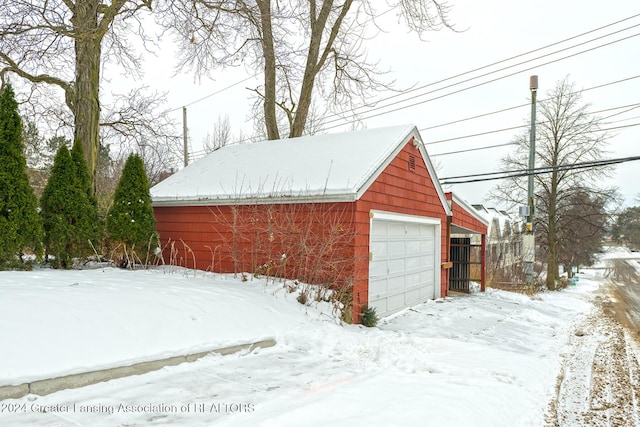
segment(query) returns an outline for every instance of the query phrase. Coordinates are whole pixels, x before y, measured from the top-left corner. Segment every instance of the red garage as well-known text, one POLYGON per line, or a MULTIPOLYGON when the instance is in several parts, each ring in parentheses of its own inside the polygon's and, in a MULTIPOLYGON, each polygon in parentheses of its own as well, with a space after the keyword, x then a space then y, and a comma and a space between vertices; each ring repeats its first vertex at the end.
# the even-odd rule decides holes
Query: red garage
MULTIPOLYGON (((305 137, 223 147, 183 169, 151 189, 158 230, 164 245, 164 257, 182 265, 220 272, 249 272, 285 277, 352 290, 355 316, 367 304, 376 308, 379 315, 384 316, 427 300, 448 295, 451 224, 456 224, 450 204, 441 188, 416 126, 407 125, 345 133, 305 137)), ((455 204, 455 209, 471 222, 462 224, 463 231, 486 234, 486 227, 461 205, 455 204)))

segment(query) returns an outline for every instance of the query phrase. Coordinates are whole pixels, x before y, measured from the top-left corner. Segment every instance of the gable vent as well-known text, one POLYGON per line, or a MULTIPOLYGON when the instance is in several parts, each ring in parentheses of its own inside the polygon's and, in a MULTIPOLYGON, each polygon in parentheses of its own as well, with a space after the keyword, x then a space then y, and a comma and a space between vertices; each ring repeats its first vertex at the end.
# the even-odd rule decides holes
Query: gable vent
POLYGON ((408 166, 409 170, 411 171, 415 171, 416 164, 414 155, 410 155, 409 157, 408 166))

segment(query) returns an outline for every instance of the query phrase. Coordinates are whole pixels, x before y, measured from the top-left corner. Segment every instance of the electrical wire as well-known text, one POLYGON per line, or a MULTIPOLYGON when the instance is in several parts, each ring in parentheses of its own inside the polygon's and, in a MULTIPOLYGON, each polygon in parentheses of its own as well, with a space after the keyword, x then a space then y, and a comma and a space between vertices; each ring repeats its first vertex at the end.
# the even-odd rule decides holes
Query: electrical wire
POLYGON ((627 162, 640 160, 640 156, 631 156, 621 158, 600 160, 564 165, 548 166, 536 168, 532 170, 522 170, 502 171, 443 178, 440 180, 442 185, 450 185, 490 181, 511 178, 524 177, 532 175, 537 175, 563 171, 603 167, 627 162), (459 181, 454 180, 464 178, 471 178, 473 177, 482 177, 480 178, 470 179, 459 181), (489 176, 491 175, 501 175, 499 176, 489 176))
POLYGON ((240 84, 244 82, 254 78, 259 75, 258 73, 244 79, 231 84, 213 92, 205 96, 195 100, 180 107, 178 107, 168 111, 169 113, 178 111, 207 99, 215 95, 219 94, 240 84))
MULTIPOLYGON (((536 67, 550 64, 575 56, 638 36, 640 32, 632 35, 597 46, 523 70, 448 93, 443 95, 388 111, 375 114, 360 119, 366 119, 375 117, 408 108, 448 96, 480 86, 494 82, 529 70, 536 67)), ((566 42, 634 18, 640 16, 640 13, 629 17, 557 42, 504 60, 444 79, 420 87, 406 92, 405 93, 423 88, 480 70, 538 51, 566 42)), ((493 112, 483 114, 421 129, 422 130, 430 129, 490 115, 522 107, 529 104, 522 104, 517 106, 511 107, 493 112)), ((539 59, 547 56, 583 45, 635 27, 640 26, 640 23, 632 26, 557 51, 534 59, 539 59)), ((459 84, 531 61, 531 60, 517 64, 460 82, 420 95, 421 96, 459 84)), ((248 78, 238 82, 190 103, 186 105, 191 105, 202 100, 214 95, 256 76, 257 74, 248 78)), ((629 78, 605 84, 582 90, 582 92, 640 77, 640 76, 634 76, 629 78)), ((482 133, 477 135, 465 136, 467 137, 484 135, 484 134, 510 130, 519 127, 514 127, 482 133)), ((205 151, 201 150, 193 154, 193 158, 199 158, 205 151)), ((340 124, 335 126, 325 127, 320 130, 328 130, 340 126, 340 124)), ((385 99, 390 99, 403 94, 397 94, 385 99)), ((461 139, 465 137, 457 137, 456 139, 461 139)), ((448 153, 443 153, 439 155, 450 154, 448 153)))
MULTIPOLYGON (((481 150, 497 148, 512 145, 516 145, 516 142, 510 142, 506 143, 492 145, 472 148, 433 154, 429 154, 429 157, 436 157, 454 154, 460 154, 468 152, 481 151, 481 150)), ((631 127, 640 126, 640 123, 635 123, 631 124, 593 130, 592 132, 604 132, 613 130, 617 130, 631 127)), ((485 134, 494 133, 499 131, 486 132, 485 134)), ((528 125, 522 125, 522 128, 530 126, 528 125)))
MULTIPOLYGON (((439 140, 425 142, 424 145, 430 145, 487 135, 513 130, 526 128, 530 126, 528 123, 521 125, 497 129, 439 140)), ((497 144, 458 150, 441 153, 430 154, 430 157, 436 157, 455 154, 459 154, 514 145, 514 142, 497 144)), ((627 110, 605 117, 604 119, 616 116, 638 108, 640 108, 640 103, 633 103, 615 107, 592 111, 586 114, 597 114, 626 108, 627 110)), ((631 77, 595 86, 571 93, 574 94, 627 81, 631 79, 640 78, 640 75, 631 77)), ((189 154, 189 160, 195 160, 207 154, 205 150, 199 150, 189 154)), ((640 125, 639 123, 614 127, 604 128, 596 131, 615 130, 628 127, 634 127, 640 125)), ((633 119, 638 117, 633 117, 610 123, 611 124, 633 119)), ((538 121, 537 126, 548 122, 545 121, 538 121)), ((430 128, 421 128, 420 132, 430 128)), ((239 143, 245 142, 245 140, 236 142, 239 143)), ((464 121, 464 118, 459 121, 464 121)), ((528 106, 531 104, 524 104, 528 106)))
MULTIPOLYGON (((376 104, 413 92, 417 91, 480 71, 541 51, 579 38, 633 19, 640 16, 640 14, 636 14, 631 16, 593 29, 553 43, 498 61, 439 80, 414 88, 387 97, 376 101, 372 104, 376 104)), ((588 41, 539 57, 538 59, 547 56, 603 38, 636 27, 640 24, 637 24, 630 27, 610 33, 588 41)), ((475 77, 477 78, 532 61, 537 58, 516 64, 475 77)), ((340 115, 338 112, 327 116, 329 118, 340 115)), ((473 79, 469 79, 455 84, 460 84, 473 79)), ((367 108, 366 106, 356 107, 356 109, 367 108)), ((441 90, 449 86, 444 87, 436 90, 441 90)), ((385 106, 381 106, 376 108, 384 108, 385 106)), ((424 95, 431 93, 434 91, 423 94, 424 95)), ((396 103, 387 105, 394 105, 396 103)))
MULTIPOLYGON (((418 102, 399 107, 391 110, 373 114, 363 117, 361 117, 357 120, 366 120, 420 105, 450 96, 491 83, 537 68, 548 65, 598 49, 604 47, 639 36, 640 32, 635 34, 610 42, 575 53, 553 60, 526 68, 498 77, 453 91, 418 102)), ((354 121, 329 126, 325 126, 321 130, 327 130, 336 128, 353 122, 354 121)), ((457 83, 444 87, 447 88, 455 86, 460 83, 457 83)), ((427 93, 433 93, 443 89, 438 89, 427 93)), ((475 80, 475 76, 474 78, 463 81, 465 82, 475 80)), ((384 108, 382 107, 376 107, 375 109, 384 108)), ((335 119, 328 122, 335 122, 335 119)), ((484 76, 494 73, 488 73, 484 76)))
MULTIPOLYGON (((422 132, 424 131, 459 123, 489 116, 509 111, 516 109, 530 106, 530 103, 524 103, 518 105, 476 115, 443 123, 418 129, 422 132)), ((640 78, 640 75, 636 75, 598 85, 568 93, 567 95, 574 95, 621 83, 640 78)), ((542 103, 550 100, 552 98, 548 98, 544 99, 539 99, 538 102, 542 103)))
MULTIPOLYGON (((425 142, 424 145, 431 145, 464 139, 496 133, 529 127, 529 124, 519 125, 510 127, 497 129, 483 132, 465 135, 438 140, 425 142)), ((623 106, 594 111, 586 114, 592 115, 623 108, 629 108, 626 110, 603 118, 603 120, 619 115, 640 107, 640 102, 635 104, 630 104, 623 106)), ((548 121, 537 121, 536 125, 548 123, 548 121)), ((418 130, 422 131, 425 129, 420 129, 418 130)))
MULTIPOLYGON (((523 53, 483 66, 408 90, 376 101, 376 103, 382 102, 451 80, 479 71, 556 46, 579 38, 633 19, 640 15, 636 14, 570 37, 523 53)), ((640 33, 630 36, 551 61, 494 79, 443 95, 399 108, 361 118, 363 120, 398 111, 455 94, 527 71, 536 67, 550 64, 628 39, 640 35, 640 33)), ((640 23, 572 46, 544 55, 487 73, 403 100, 367 110, 370 112, 423 96, 501 71, 580 46, 622 32, 640 25, 640 23)), ((220 93, 259 75, 257 72, 252 76, 237 82, 187 104, 185 106, 189 106, 220 93)), ((324 131, 343 125, 339 124, 328 127, 322 127, 324 131)), ((340 117, 336 119, 330 120, 326 123, 332 123, 338 120, 347 120, 340 117)), ((367 105, 360 107, 356 107, 356 110, 369 107, 367 105)), ((378 16, 386 14, 393 9, 389 9, 378 16)), ((180 107, 169 111, 173 112, 184 108, 180 107)), ((325 117, 334 117, 340 114, 332 114, 325 117)))

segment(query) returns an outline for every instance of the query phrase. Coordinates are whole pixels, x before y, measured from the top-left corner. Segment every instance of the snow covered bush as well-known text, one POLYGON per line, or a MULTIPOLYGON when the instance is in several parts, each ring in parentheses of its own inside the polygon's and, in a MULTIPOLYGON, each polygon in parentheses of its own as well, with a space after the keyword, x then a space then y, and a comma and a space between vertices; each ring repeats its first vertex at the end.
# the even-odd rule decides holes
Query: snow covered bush
POLYGON ((65 144, 57 151, 49 180, 44 190, 40 201, 42 218, 45 234, 44 242, 47 256, 53 255, 51 262, 54 267, 67 268, 73 267, 73 258, 85 258, 92 254, 99 238, 100 224, 98 218, 96 201, 92 194, 90 180, 81 145, 77 141, 70 152, 65 144))
POLYGON ((142 159, 136 154, 131 154, 125 164, 122 175, 115 190, 113 205, 107 214, 106 221, 106 231, 111 244, 115 244, 121 265, 129 265, 136 262, 148 263, 150 258, 158 246, 158 239, 155 230, 155 222, 148 182, 142 159))
POLYGON ((11 84, 7 84, 0 94, 0 165, 0 230, 0 269, 5 266, 9 267, 19 262, 19 257, 27 248, 37 252, 41 244, 42 232, 41 222, 37 212, 37 200, 29 181, 26 169, 26 162, 23 152, 22 122, 18 112, 18 107, 11 84))

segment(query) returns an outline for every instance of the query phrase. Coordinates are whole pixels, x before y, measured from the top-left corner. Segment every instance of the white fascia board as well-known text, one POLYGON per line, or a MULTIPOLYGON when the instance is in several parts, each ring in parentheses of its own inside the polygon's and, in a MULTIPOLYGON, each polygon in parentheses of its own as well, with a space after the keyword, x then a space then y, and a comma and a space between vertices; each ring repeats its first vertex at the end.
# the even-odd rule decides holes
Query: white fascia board
POLYGON ((399 213, 384 211, 374 210, 370 210, 370 216, 371 220, 379 220, 394 221, 403 222, 420 223, 441 226, 441 220, 437 218, 433 218, 399 213))
POLYGON ((321 203, 344 202, 354 202, 356 199, 354 193, 347 193, 345 194, 340 194, 321 196, 314 195, 304 196, 292 196, 235 198, 195 198, 191 199, 179 198, 157 198, 152 200, 152 206, 156 207, 171 206, 213 206, 236 205, 257 205, 278 204, 301 203, 321 203))

